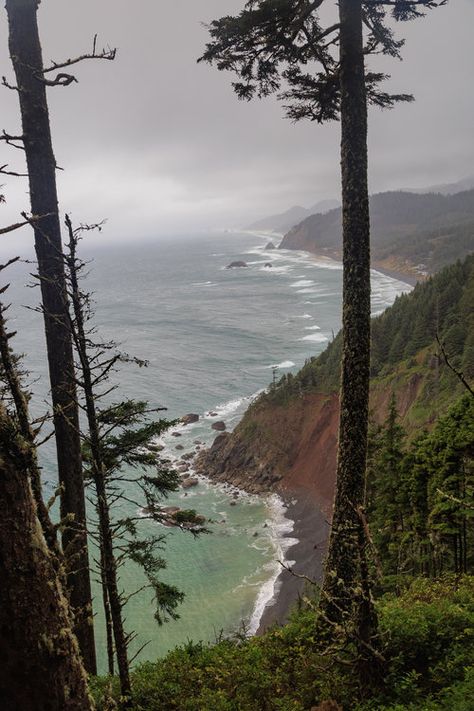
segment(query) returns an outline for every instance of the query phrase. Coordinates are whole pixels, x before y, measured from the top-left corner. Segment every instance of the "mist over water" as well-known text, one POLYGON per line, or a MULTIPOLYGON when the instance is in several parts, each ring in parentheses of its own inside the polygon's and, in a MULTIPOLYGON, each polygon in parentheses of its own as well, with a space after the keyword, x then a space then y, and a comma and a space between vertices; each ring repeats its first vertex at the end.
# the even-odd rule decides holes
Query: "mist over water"
MULTIPOLYGON (((306 359, 321 352, 340 328, 342 266, 297 252, 264 250, 268 238, 250 233, 215 233, 182 239, 102 249, 84 241, 83 257, 94 256, 87 287, 95 293, 98 331, 103 338, 119 341, 124 352, 150 361, 147 368, 124 367, 119 376, 117 396, 149 400, 151 407, 168 407, 166 416, 173 420, 189 412, 201 415, 197 424, 178 427, 179 439, 168 432, 163 439, 166 457, 177 460, 186 452, 213 441, 212 423, 222 419, 231 431, 255 395, 270 384, 273 366, 279 375, 300 368, 306 359), (234 260, 246 261, 248 268, 225 269, 234 260)), ((166 503, 194 509, 212 520, 212 533, 197 540, 181 532, 168 532, 165 553, 169 568, 162 577, 186 593, 179 620, 160 628, 155 624, 149 591, 133 598, 127 610, 127 628, 138 631, 137 648, 150 639, 139 660, 152 659, 189 639, 207 641, 238 628, 243 621, 254 632, 265 602, 271 597, 278 563, 292 539, 282 537, 292 531, 279 500, 240 496, 234 506, 232 492, 203 481, 197 487, 170 497, 166 503)), ((12 303, 11 316, 18 334, 13 344, 17 352, 24 352, 34 398, 32 405, 35 415, 44 411, 48 393, 41 315, 20 306, 36 304, 40 291, 25 288, 32 265, 16 265, 4 277, 13 283, 8 295, 12 303)), ((373 312, 379 312, 410 286, 373 272, 373 312)), ((42 450, 46 496, 54 486, 54 459, 51 443, 42 450)), ((142 582, 140 570, 128 564, 122 576, 125 589, 137 588, 142 582)), ((105 671, 105 642, 98 603, 98 633, 101 671, 105 671)), ((156 524, 146 523, 151 532, 156 532, 156 524)))

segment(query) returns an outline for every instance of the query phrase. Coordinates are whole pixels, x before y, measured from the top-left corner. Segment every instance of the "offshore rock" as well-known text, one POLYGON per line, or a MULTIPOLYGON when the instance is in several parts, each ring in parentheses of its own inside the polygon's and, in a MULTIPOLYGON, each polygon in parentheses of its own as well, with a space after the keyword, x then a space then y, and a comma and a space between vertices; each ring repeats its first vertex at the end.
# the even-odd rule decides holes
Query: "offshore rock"
POLYGON ((182 488, 186 489, 197 486, 199 483, 199 479, 190 477, 183 480, 181 484, 182 488))
POLYGON ((239 268, 247 268, 248 264, 244 261, 236 260, 227 265, 226 269, 239 268))
POLYGON ((217 431, 221 431, 222 432, 226 430, 226 426, 225 422, 221 421, 218 421, 212 424, 212 429, 217 431))
POLYGON ((189 413, 181 418, 181 420, 182 424, 186 425, 194 423, 199 421, 200 418, 198 414, 193 413, 189 413))

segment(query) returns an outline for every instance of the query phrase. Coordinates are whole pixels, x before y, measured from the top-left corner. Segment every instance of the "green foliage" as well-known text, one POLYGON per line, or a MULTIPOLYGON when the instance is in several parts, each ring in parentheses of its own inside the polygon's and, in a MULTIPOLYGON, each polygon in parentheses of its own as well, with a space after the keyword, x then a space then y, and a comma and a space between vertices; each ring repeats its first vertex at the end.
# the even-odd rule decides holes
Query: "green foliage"
POLYGON ((393 398, 387 421, 384 426, 372 430, 369 451, 368 486, 368 506, 371 529, 382 563, 386 586, 391 576, 395 576, 391 583, 399 584, 397 576, 420 574, 436 575, 446 571, 465 572, 474 570, 473 546, 474 542, 474 399, 468 392, 455 403, 444 417, 440 418, 431 432, 422 434, 409 445, 397 421, 398 417, 393 398))
MULTIPOLYGON (((406 382, 413 377, 423 378, 426 382, 417 404, 418 408, 426 407, 426 412, 419 412, 419 419, 427 423, 432 412, 435 398, 443 408, 463 391, 462 386, 452 372, 438 360, 437 334, 445 345, 450 360, 454 366, 462 369, 467 377, 474 370, 474 255, 450 266, 426 282, 418 284, 410 294, 399 296, 391 307, 382 314, 372 320, 372 350, 371 373, 373 379, 390 377, 399 370, 406 382)), ((322 354, 309 360, 296 375, 289 374, 282 377, 278 383, 256 401, 254 408, 266 403, 282 405, 294 398, 315 390, 324 393, 336 392, 339 387, 340 362, 342 350, 342 338, 340 332, 322 354)))
MULTIPOLYGON (((164 659, 140 665, 133 674, 131 711, 306 711, 323 700, 334 699, 347 710, 370 711, 413 709, 468 711, 468 692, 474 688, 474 578, 465 576, 460 578, 446 578, 438 581, 418 580, 401 595, 387 595, 378 601, 382 648, 387 661, 384 678, 361 687, 354 672, 354 651, 336 643, 330 654, 316 643, 314 611, 306 608, 296 611, 288 625, 250 639, 240 636, 210 645, 191 642, 173 651, 164 659)), ((109 680, 93 680, 93 691, 100 710, 109 680)))

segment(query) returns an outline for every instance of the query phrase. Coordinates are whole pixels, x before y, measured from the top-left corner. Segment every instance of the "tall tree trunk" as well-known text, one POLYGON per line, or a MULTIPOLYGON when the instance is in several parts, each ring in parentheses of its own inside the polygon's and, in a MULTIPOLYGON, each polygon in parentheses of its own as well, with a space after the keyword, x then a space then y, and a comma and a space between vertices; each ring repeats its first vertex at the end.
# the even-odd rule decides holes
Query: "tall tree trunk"
POLYGON ((343 341, 341 398, 336 492, 333 518, 322 593, 321 607, 326 616, 333 622, 340 622, 347 615, 356 620, 360 613, 355 587, 360 589, 362 522, 357 509, 363 505, 367 447, 370 359, 370 234, 367 171, 367 110, 364 67, 361 6, 360 0, 339 0, 340 27, 341 149, 343 232, 343 341))
POLYGON ((72 631, 68 602, 62 590, 52 557, 47 547, 37 515, 25 459, 29 445, 17 436, 12 421, 0 409, 0 548, 0 691, 1 707, 10 711, 90 711, 94 706, 88 694, 86 674, 81 660, 77 641, 72 631))
POLYGON ((5 308, 0 301, 0 360, 3 370, 3 376, 10 392, 14 403, 18 420, 19 431, 28 446, 27 472, 29 477, 36 506, 37 513, 46 541, 51 552, 57 559, 58 567, 63 559, 62 552, 58 543, 56 530, 52 523, 46 506, 43 500, 40 467, 38 461, 34 434, 30 423, 27 399, 23 391, 12 351, 9 346, 9 335, 6 327, 5 308))
POLYGON ((44 217, 35 224, 35 243, 41 287, 55 428, 59 479, 63 488, 61 498, 61 517, 71 516, 73 523, 65 528, 63 535, 63 548, 68 561, 67 577, 71 604, 75 612, 76 620, 75 630, 87 670, 91 673, 96 672, 91 593, 86 526, 86 516, 78 421, 78 410, 74 379, 74 365, 68 316, 56 182, 56 164, 53 152, 45 85, 42 80, 43 63, 37 21, 38 0, 7 0, 6 5, 8 15, 10 53, 15 71, 22 118, 23 138, 28 169, 32 214, 44 217))
MULTIPOLYGON (((69 216, 65 215, 69 236, 69 253, 67 257, 68 274, 74 317, 74 322, 71 329, 74 335, 76 350, 79 356, 86 413, 89 430, 89 441, 92 458, 92 472, 97 498, 96 506, 99 519, 101 575, 102 584, 107 588, 103 594, 108 635, 110 631, 109 623, 111 618, 122 696, 128 697, 131 693, 130 673, 127 646, 127 636, 124 629, 122 603, 118 586, 117 566, 114 552, 113 539, 106 482, 106 469, 103 461, 97 413, 95 404, 93 378, 89 356, 83 309, 77 271, 76 250, 77 244, 69 216)), ((107 640, 110 667, 110 640, 108 636, 107 640)))

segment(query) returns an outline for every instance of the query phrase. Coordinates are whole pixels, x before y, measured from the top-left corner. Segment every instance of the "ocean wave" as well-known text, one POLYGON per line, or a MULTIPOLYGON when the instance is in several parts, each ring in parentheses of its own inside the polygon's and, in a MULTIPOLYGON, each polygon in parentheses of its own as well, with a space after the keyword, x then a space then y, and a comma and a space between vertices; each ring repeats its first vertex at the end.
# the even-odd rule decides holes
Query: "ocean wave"
POLYGON ((315 284, 316 283, 312 280, 306 279, 300 279, 299 281, 295 282, 290 285, 293 288, 307 287, 315 284))
POLYGON ((328 341, 327 337, 320 333, 313 333, 298 339, 301 341, 305 341, 322 343, 328 341))
POLYGON ((263 613, 266 607, 274 598, 277 592, 277 581, 281 571, 281 567, 278 561, 286 562, 286 552, 299 541, 289 536, 294 530, 294 522, 286 517, 286 507, 278 495, 273 495, 268 498, 268 504, 272 518, 267 520, 268 530, 271 542, 274 547, 275 557, 274 561, 266 566, 271 573, 270 577, 260 588, 249 623, 249 635, 254 635, 258 630, 263 613))
POLYGON ((320 326, 316 325, 313 325, 305 327, 305 330, 311 331, 316 330, 320 330, 320 326))
POLYGON ((297 316, 296 317, 296 318, 307 319, 313 319, 314 317, 310 314, 305 313, 305 314, 297 316))
POLYGON ((267 366, 265 366, 269 369, 277 368, 280 369, 285 369, 294 367, 296 365, 293 361, 289 360, 286 360, 278 364, 274 364, 267 366))
POLYGON ((285 275, 291 272, 292 271, 292 267, 288 265, 276 266, 273 265, 271 268, 265 267, 263 267, 259 270, 267 273, 280 274, 285 275))

